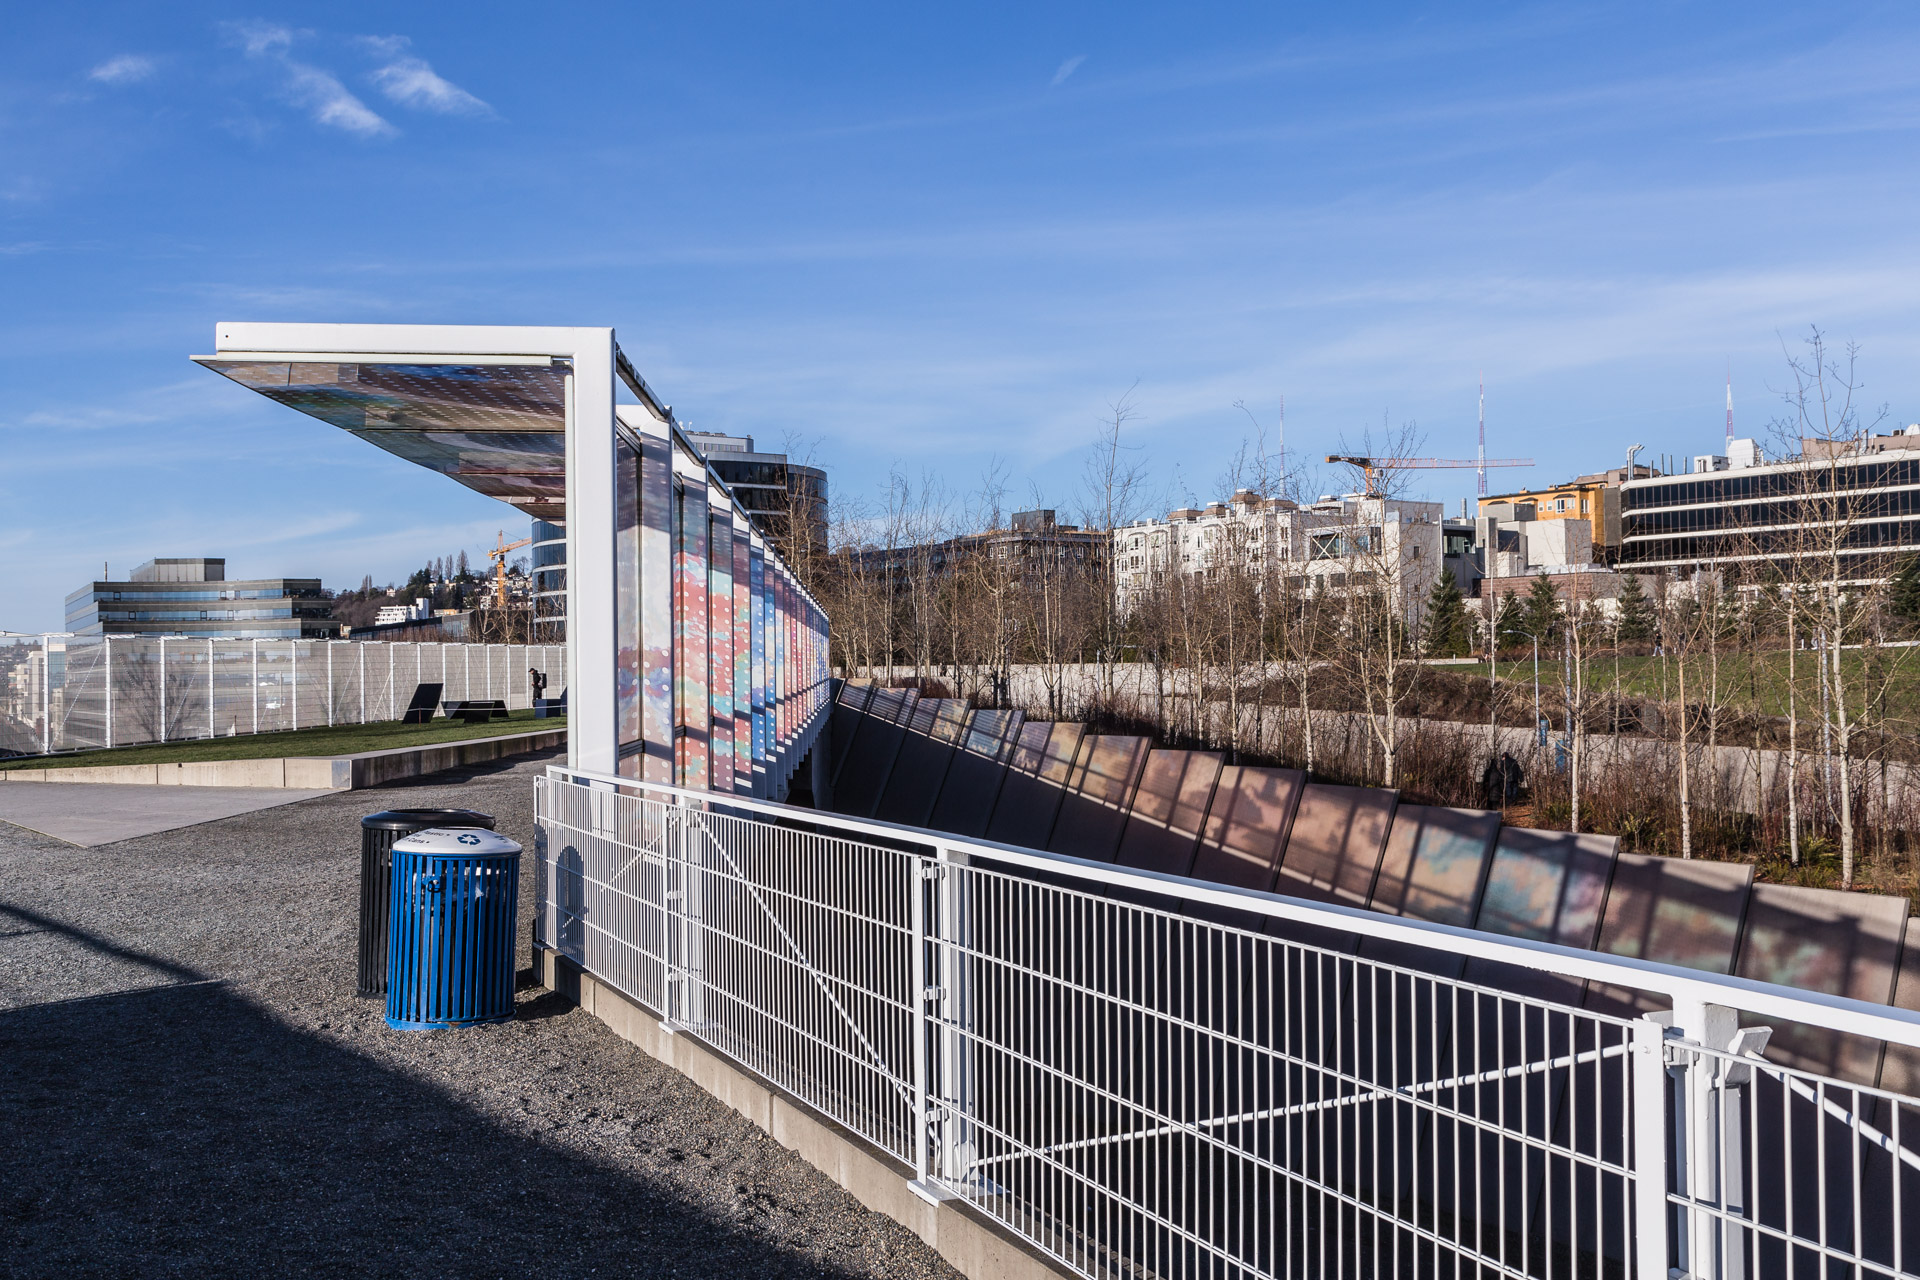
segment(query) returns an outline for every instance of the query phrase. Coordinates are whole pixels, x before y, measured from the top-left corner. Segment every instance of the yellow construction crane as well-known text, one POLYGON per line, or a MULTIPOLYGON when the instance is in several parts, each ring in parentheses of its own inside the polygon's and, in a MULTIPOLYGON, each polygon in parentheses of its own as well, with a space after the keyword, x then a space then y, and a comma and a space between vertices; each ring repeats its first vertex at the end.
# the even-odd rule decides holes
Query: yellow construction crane
POLYGON ((1365 478, 1365 497, 1378 497, 1377 478, 1380 472, 1394 470, 1438 469, 1478 469, 1496 467, 1530 467, 1535 465, 1533 458, 1469 460, 1431 458, 1381 458, 1360 456, 1328 455, 1325 460, 1329 463, 1345 463, 1361 469, 1365 478))
POLYGON ((532 541, 531 537, 521 539, 510 544, 504 542, 504 530, 498 531, 496 548, 487 550, 487 553, 494 563, 493 573, 494 583, 493 607, 504 609, 506 602, 506 556, 511 551, 527 545, 532 541))

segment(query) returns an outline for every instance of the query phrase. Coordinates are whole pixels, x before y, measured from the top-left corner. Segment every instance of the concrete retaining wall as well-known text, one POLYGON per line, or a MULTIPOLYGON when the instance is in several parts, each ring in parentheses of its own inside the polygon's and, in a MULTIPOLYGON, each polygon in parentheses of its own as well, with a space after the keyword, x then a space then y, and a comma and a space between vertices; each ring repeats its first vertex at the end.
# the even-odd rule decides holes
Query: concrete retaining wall
POLYGON ((1042 1260, 1006 1231, 952 1199, 934 1203, 909 1188, 914 1171, 806 1105, 762 1081, 688 1035, 671 1034, 640 1005, 555 952, 535 944, 534 966, 541 985, 576 1002, 624 1040, 682 1073, 832 1179, 868 1209, 885 1215, 910 1229, 970 1280, 1063 1280, 1069 1273, 1042 1260))
POLYGON ((566 729, 549 730, 328 757, 294 757, 103 766, 0 770, 0 781, 49 782, 351 790, 557 747, 566 743, 566 729))

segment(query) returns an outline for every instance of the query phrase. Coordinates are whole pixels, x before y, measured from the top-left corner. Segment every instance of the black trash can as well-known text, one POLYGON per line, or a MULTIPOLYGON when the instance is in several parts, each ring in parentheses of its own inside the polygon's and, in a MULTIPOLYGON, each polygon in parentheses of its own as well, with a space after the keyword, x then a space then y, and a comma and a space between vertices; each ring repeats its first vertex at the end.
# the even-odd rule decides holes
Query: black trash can
POLYGON ((490 815, 462 809, 400 809, 371 814, 362 819, 362 851, 356 994, 363 997, 381 996, 386 992, 391 879, 391 848, 396 841, 414 832, 435 827, 477 827, 492 830, 496 820, 490 815))

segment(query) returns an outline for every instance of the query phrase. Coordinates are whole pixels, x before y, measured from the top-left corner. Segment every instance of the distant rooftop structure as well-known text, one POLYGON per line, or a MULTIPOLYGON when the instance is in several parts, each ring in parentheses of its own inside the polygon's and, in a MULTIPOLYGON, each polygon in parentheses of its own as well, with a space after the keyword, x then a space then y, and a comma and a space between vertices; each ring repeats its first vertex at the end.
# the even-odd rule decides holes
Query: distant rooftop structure
POLYGON ((787 525, 797 516, 814 551, 825 554, 828 538, 828 485, 825 471, 792 461, 788 454, 757 451, 753 437, 683 430, 681 434, 728 487, 735 499, 762 531, 791 557, 795 555, 787 525))
POLYGON ((142 563, 132 571, 130 580, 136 582, 216 582, 225 580, 225 558, 155 558, 142 563))

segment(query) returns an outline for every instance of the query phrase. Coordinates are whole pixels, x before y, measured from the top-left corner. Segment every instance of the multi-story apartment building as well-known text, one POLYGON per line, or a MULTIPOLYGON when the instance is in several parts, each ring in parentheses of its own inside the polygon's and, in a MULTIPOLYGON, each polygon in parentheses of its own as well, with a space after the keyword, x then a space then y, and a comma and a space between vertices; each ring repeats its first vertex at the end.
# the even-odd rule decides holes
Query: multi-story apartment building
POLYGON ((294 639, 331 638, 340 628, 328 619, 332 605, 319 579, 226 580, 224 558, 161 558, 142 563, 126 581, 95 580, 65 598, 66 630, 77 635, 181 635, 201 638, 294 639))
POLYGON ((1496 515, 1503 520, 1524 519, 1548 524, 1564 521, 1587 525, 1592 562, 1611 564, 1617 559, 1621 542, 1621 486, 1630 480, 1658 476, 1658 472, 1643 463, 1580 476, 1564 484, 1540 490, 1521 489, 1513 493, 1479 498, 1479 516, 1496 515))
POLYGON ((1059 521, 1053 508, 1012 513, 1007 528, 967 534, 934 542, 889 548, 867 547, 846 548, 842 553, 846 566, 858 572, 899 576, 918 571, 941 577, 986 557, 1013 566, 1012 573, 1033 575, 1047 568, 1096 567, 1109 542, 1105 535, 1059 521))
POLYGON ((1325 496, 1307 506, 1242 490, 1223 503, 1171 511, 1165 521, 1141 521, 1114 530, 1115 586, 1122 607, 1128 607, 1168 574, 1204 574, 1237 565, 1263 583, 1274 583, 1292 591, 1344 590, 1355 577, 1385 575, 1398 606, 1409 619, 1417 615, 1442 567, 1442 504, 1357 495, 1325 496))
POLYGON ((1841 441, 1804 440, 1798 457, 1768 462, 1754 441, 1737 440, 1729 454, 1694 457, 1692 473, 1628 481, 1622 488, 1622 567, 1683 577, 1704 570, 1760 581, 1790 576, 1798 565, 1826 577, 1837 552, 1842 583, 1876 583, 1888 580, 1908 556, 1920 551, 1920 424, 1896 434, 1841 441))

